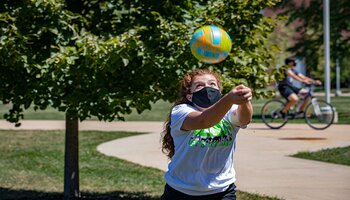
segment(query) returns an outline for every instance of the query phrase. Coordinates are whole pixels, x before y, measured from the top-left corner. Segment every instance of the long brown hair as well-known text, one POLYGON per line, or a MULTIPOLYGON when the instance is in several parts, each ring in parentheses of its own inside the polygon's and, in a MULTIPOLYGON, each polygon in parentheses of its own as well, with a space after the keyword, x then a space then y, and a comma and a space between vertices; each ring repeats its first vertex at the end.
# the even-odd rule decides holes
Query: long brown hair
POLYGON ((190 90, 194 77, 202 75, 209 74, 213 75, 216 78, 220 91, 222 87, 221 84, 221 79, 219 74, 209 69, 196 69, 194 70, 189 72, 185 74, 180 82, 180 89, 179 87, 180 93, 179 91, 180 96, 179 100, 172 106, 168 115, 167 119, 164 124, 164 128, 161 134, 162 150, 163 154, 164 152, 170 160, 173 156, 175 152, 175 148, 173 139, 171 135, 170 124, 171 126, 171 110, 177 105, 187 103, 191 103, 187 100, 186 95, 191 93, 190 90))

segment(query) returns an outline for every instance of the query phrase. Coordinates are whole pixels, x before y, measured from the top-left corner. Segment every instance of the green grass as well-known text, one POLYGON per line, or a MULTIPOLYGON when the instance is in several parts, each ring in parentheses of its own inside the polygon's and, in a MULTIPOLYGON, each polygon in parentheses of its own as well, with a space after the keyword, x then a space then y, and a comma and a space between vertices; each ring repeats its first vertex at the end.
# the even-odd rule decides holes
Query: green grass
MULTIPOLYGON (((31 107, 24 111, 24 119, 37 120, 64 120, 65 118, 65 114, 64 112, 60 112, 52 108, 48 108, 45 110, 40 110, 36 111, 31 107)), ((5 104, 0 103, 0 119, 4 119, 3 116, 8 110, 12 108, 10 104, 5 104)))
MULTIPOLYGON (((126 121, 165 121, 166 118, 172 105, 171 103, 163 101, 159 101, 152 105, 152 110, 147 110, 140 114, 138 114, 135 109, 130 115, 124 116, 126 121)), ((335 106, 338 113, 338 124, 350 124, 350 106, 348 106, 350 101, 350 97, 341 97, 331 97, 331 103, 335 106)), ((48 108, 47 110, 43 111, 35 111, 31 108, 30 108, 24 112, 24 119, 32 119, 37 120, 41 119, 48 120, 64 120, 65 116, 64 113, 56 111, 52 108, 48 108)), ((259 100, 253 99, 252 104, 253 102, 254 111, 253 122, 262 122, 260 116, 261 108, 268 99, 261 99, 259 100)), ((3 119, 3 114, 11 107, 8 105, 4 105, 0 104, 0 119, 3 119)), ((305 123, 305 120, 290 120, 291 123, 305 123)), ((318 98, 323 98, 322 96, 318 98)))
MULTIPOLYGON (((64 131, 6 131, 0 130, 0 199, 18 200, 23 199, 63 199, 62 195, 63 191, 64 147, 64 131)), ((163 178, 164 172, 153 168, 145 167, 116 158, 103 155, 96 150, 98 144, 115 139, 135 135, 141 133, 113 132, 84 131, 79 133, 80 175, 80 189, 82 193, 83 199, 99 199, 103 200, 112 199, 134 200, 138 199, 149 200, 154 200, 158 199, 162 192, 165 183, 163 178)), ((247 200, 259 200, 278 199, 237 191, 238 199, 247 200)))
MULTIPOLYGON (((134 109, 130 115, 124 116, 127 122, 128 121, 165 121, 172 105, 170 103, 163 101, 159 101, 155 104, 152 104, 152 110, 145 110, 142 114, 138 114, 136 110, 134 109)), ((30 108, 24 111, 24 119, 33 120, 64 120, 65 118, 65 113, 61 112, 58 111, 53 108, 48 108, 45 110, 39 110, 35 111, 31 106, 30 108)), ((3 119, 3 115, 10 109, 11 109, 11 105, 9 104, 4 105, 0 103, 0 119, 3 119)), ((97 118, 92 118, 93 120, 97 120, 97 118)))
POLYGON ((291 155, 294 157, 306 159, 321 161, 330 163, 339 164, 350 166, 350 146, 346 146, 348 147, 343 147, 328 149, 324 149, 319 151, 313 152, 300 152, 294 155, 291 155))
POLYGON ((350 107, 349 105, 350 101, 350 97, 332 97, 331 100, 332 106, 333 104, 336 108, 337 113, 338 112, 339 123, 344 124, 350 124, 350 107))
POLYGON ((130 115, 126 116, 125 117, 126 121, 145 121, 143 120, 150 121, 165 121, 170 111, 172 104, 168 102, 162 101, 158 101, 156 104, 152 104, 152 110, 145 110, 142 114, 138 114, 134 109, 133 111, 130 115))

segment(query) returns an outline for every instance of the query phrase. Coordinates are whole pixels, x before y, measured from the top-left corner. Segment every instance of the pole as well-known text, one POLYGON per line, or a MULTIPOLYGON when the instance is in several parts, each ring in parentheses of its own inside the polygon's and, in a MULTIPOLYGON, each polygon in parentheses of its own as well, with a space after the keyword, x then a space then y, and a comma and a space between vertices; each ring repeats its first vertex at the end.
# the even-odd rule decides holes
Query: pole
POLYGON ((341 94, 340 85, 340 71, 339 58, 336 58, 336 91, 335 95, 338 96, 342 95, 341 94))
POLYGON ((336 55, 335 53, 336 57, 336 89, 335 96, 339 96, 341 95, 340 84, 340 71, 339 56, 339 39, 337 39, 336 44, 336 55))
POLYGON ((323 0, 323 13, 324 33, 324 54, 325 64, 324 71, 325 71, 324 75, 325 83, 324 82, 325 90, 325 98, 326 102, 330 103, 330 78, 330 40, 329 25, 330 27, 329 18, 329 0, 323 0))

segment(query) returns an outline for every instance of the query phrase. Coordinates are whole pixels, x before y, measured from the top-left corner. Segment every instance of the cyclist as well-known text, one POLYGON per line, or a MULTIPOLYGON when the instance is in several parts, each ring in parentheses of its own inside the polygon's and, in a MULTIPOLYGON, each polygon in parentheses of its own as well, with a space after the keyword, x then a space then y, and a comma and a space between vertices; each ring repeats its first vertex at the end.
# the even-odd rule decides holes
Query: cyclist
MULTIPOLYGON (((294 106, 298 103, 299 99, 298 95, 303 95, 307 94, 308 91, 306 89, 302 88, 295 87, 292 82, 293 80, 294 79, 302 83, 309 84, 319 85, 323 84, 318 80, 315 80, 300 73, 296 71, 295 67, 296 65, 296 60, 293 58, 289 58, 285 59, 285 64, 287 68, 284 73, 284 79, 278 82, 278 89, 280 93, 287 101, 287 102, 284 107, 279 113, 283 119, 287 119, 287 114, 290 108, 294 106)), ((308 101, 304 101, 302 105, 299 108, 299 110, 296 114, 296 116, 300 116, 303 115, 303 111, 308 101)))

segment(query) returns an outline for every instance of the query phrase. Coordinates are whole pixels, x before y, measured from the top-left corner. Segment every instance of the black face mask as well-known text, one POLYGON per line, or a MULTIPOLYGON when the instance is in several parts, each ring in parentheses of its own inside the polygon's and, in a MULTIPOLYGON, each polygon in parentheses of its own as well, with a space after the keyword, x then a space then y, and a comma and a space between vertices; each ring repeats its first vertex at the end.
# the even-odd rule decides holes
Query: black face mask
POLYGON ((221 98, 221 94, 219 90, 211 87, 204 87, 204 88, 200 90, 193 93, 192 98, 192 103, 193 103, 203 108, 207 108, 214 104, 215 103, 221 98))

